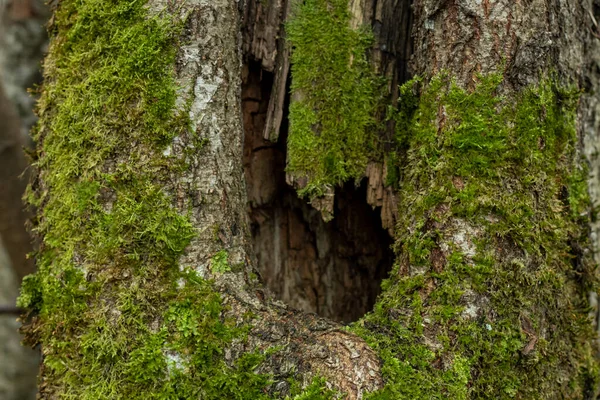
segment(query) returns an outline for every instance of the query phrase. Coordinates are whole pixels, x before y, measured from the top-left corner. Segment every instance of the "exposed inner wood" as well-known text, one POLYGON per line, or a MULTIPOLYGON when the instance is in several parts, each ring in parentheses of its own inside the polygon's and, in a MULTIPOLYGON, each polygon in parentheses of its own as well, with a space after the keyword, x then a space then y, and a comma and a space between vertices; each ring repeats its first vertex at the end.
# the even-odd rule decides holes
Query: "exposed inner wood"
POLYGON ((287 123, 282 124, 278 142, 270 142, 262 137, 274 75, 261 69, 259 64, 251 62, 244 67, 242 92, 245 134, 244 167, 248 193, 252 236, 259 269, 266 285, 278 299, 295 308, 342 322, 355 321, 371 309, 380 291, 381 282, 386 276, 393 262, 392 239, 381 223, 380 210, 367 203, 367 190, 373 195, 366 178, 359 188, 349 183, 335 192, 334 219, 328 223, 324 222, 319 211, 298 196, 293 188, 285 182, 285 169, 287 123))
MULTIPOLYGON (((286 45, 284 23, 290 12, 290 0, 249 0, 244 9, 243 22, 243 51, 246 62, 243 74, 243 106, 245 137, 244 167, 249 199, 249 210, 255 252, 263 279, 275 296, 292 307, 343 322, 355 320, 370 310, 380 289, 380 283, 391 267, 393 256, 390 246, 397 214, 397 201, 392 189, 384 184, 388 166, 382 163, 370 163, 360 187, 355 188, 350 184, 321 199, 313 199, 312 205, 299 198, 285 177, 287 125, 287 108, 289 103, 290 63, 289 58, 290 48, 286 45), (331 222, 323 222, 324 211, 334 214, 331 222)), ((397 104, 398 86, 410 78, 408 65, 413 46, 411 38, 412 12, 410 0, 353 0, 350 5, 353 27, 370 26, 376 39, 370 56, 375 69, 389 80, 387 90, 392 104, 397 104)), ((381 141, 388 151, 393 145, 395 127, 391 121, 381 133, 381 141)))
POLYGON ((259 60, 262 69, 274 74, 274 83, 263 128, 263 137, 272 141, 277 141, 283 118, 283 107, 286 96, 290 66, 290 50, 285 40, 284 22, 290 13, 291 2, 287 0, 249 0, 244 8, 243 21, 243 39, 242 46, 244 54, 251 59, 259 60))

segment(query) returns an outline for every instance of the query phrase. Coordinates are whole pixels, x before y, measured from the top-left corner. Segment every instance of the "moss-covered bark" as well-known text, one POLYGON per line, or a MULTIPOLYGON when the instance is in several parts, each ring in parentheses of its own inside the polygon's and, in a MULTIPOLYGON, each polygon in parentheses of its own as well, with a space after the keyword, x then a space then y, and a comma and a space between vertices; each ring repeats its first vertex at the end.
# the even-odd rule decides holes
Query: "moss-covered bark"
POLYGON ((588 398, 598 387, 598 364, 595 358, 593 322, 588 318, 588 294, 597 288, 596 271, 589 252, 589 205, 586 166, 576 150, 579 143, 575 122, 578 94, 574 89, 562 89, 551 79, 513 95, 498 95, 501 75, 483 76, 472 91, 462 90, 444 73, 419 89, 413 81, 404 86, 398 136, 403 156, 398 182, 401 209, 407 210, 399 222, 396 241, 397 262, 378 305, 355 329, 379 350, 384 360, 384 375, 389 379, 386 388, 372 398, 588 398), (415 100, 413 90, 422 94, 415 100))
POLYGON ((288 40, 293 48, 291 59, 292 67, 292 77, 291 90, 294 96, 290 106, 290 130, 288 141, 287 172, 296 180, 305 180, 299 185, 299 193, 312 199, 320 197, 349 180, 360 180, 364 174, 369 160, 377 158, 376 132, 378 112, 383 104, 382 79, 375 74, 366 58, 366 52, 374 40, 368 30, 357 31, 350 27, 351 14, 346 0, 327 2, 319 0, 310 0, 301 5, 296 4, 287 27, 288 40))
POLYGON ((36 230, 44 240, 36 256, 39 272, 25 280, 19 303, 37 315, 26 330, 31 339, 42 343, 44 358, 40 391, 44 398, 110 399, 119 398, 191 398, 199 395, 210 398, 260 398, 267 378, 250 372, 261 357, 251 353, 229 368, 221 357, 225 344, 244 337, 244 330, 221 318, 221 298, 214 289, 192 269, 180 266, 177 261, 196 233, 185 211, 190 205, 176 208, 170 177, 190 167, 190 158, 173 156, 166 150, 176 138, 186 135, 193 141, 188 150, 202 152, 203 139, 189 129, 188 107, 175 109, 177 87, 172 69, 183 23, 166 12, 153 16, 142 1, 62 1, 54 13, 52 46, 44 67, 46 79, 39 107, 40 122, 37 133, 39 174, 28 200, 40 210, 36 230))
POLYGON ((36 255, 38 273, 25 279, 19 303, 29 310, 24 329, 30 342, 42 345, 44 359, 40 379, 41 398, 106 399, 192 398, 235 399, 286 398, 331 398, 319 375, 337 381, 335 387, 348 392, 380 386, 375 356, 357 336, 339 330, 338 325, 289 311, 264 297, 250 258, 241 163, 240 67, 237 2, 233 1, 187 1, 69 0, 58 2, 50 28, 51 44, 44 71, 45 81, 38 109, 36 176, 27 199, 39 210, 34 229, 42 241, 36 255), (362 350, 359 358, 346 354, 348 345, 362 350), (323 367, 333 357, 338 366, 323 367), (359 367, 349 371, 348 364, 358 362, 359 367))
MULTIPOLYGON (((592 398, 598 390, 598 363, 596 356, 594 322, 590 317, 588 295, 597 291, 597 275, 588 240, 591 215, 587 186, 587 169, 581 146, 579 88, 570 85, 584 63, 582 49, 586 38, 570 31, 545 44, 552 48, 552 57, 539 58, 535 32, 548 28, 545 18, 563 12, 558 6, 541 7, 531 14, 519 4, 506 5, 512 12, 500 11, 499 4, 431 4, 425 1, 415 3, 418 23, 415 69, 423 74, 401 88, 397 114, 389 117, 396 122, 396 142, 387 156, 388 167, 387 184, 396 189, 400 216, 396 230, 396 265, 373 312, 352 326, 381 356, 386 387, 369 398, 385 399, 450 398, 592 398), (514 47, 520 38, 534 41, 526 47, 514 47), (568 53, 572 56, 565 64, 556 63, 568 53), (511 25, 514 19, 522 22, 517 28, 511 25)), ((354 137, 376 143, 367 125, 354 124, 351 129, 340 128, 338 136, 324 134, 331 122, 327 102, 335 89, 321 90, 321 85, 341 87, 323 71, 337 69, 337 74, 353 77, 353 63, 344 58, 329 61, 315 52, 315 42, 302 39, 314 36, 342 53, 334 29, 323 29, 324 23, 304 24, 300 35, 294 28, 305 21, 342 20, 338 3, 318 0, 299 5, 299 22, 291 23, 292 60, 303 59, 292 67, 293 88, 288 169, 296 175, 298 152, 314 158, 303 171, 310 183, 315 170, 328 163, 328 152, 340 148, 353 148, 354 137), (308 142, 308 135, 320 150, 303 153, 297 149, 308 142), (307 81, 305 74, 316 75, 307 81)), ((355 117, 379 99, 372 94, 367 101, 355 98, 345 110, 355 117)), ((360 178, 360 157, 349 157, 332 165, 342 169, 354 161, 360 178)), ((381 162, 364 142, 354 147, 365 157, 381 162)), ((564 17, 577 22, 585 5, 579 4, 564 17)), ((358 44, 346 43, 344 54, 365 50, 358 44)), ((351 85, 359 93, 364 81, 353 78, 351 85)), ((357 179, 356 174, 341 179, 357 179)))
MULTIPOLYGON (((294 60, 289 172, 308 180, 303 190, 314 197, 349 179, 359 179, 368 161, 387 162, 388 184, 396 189, 400 219, 395 234, 397 263, 373 312, 345 331, 334 323, 288 310, 270 300, 258 284, 250 255, 241 164, 240 64, 238 50, 238 11, 235 1, 204 2, 64 0, 54 12, 51 50, 45 64, 45 83, 39 108, 37 176, 29 200, 39 208, 37 231, 43 240, 37 256, 39 272, 26 280, 19 303, 29 309, 28 338, 43 345, 42 398, 145 398, 331 398, 324 382, 354 398, 400 399, 431 398, 588 398, 596 391, 598 370, 586 296, 597 287, 587 247, 589 208, 576 114, 579 89, 565 84, 576 77, 571 64, 552 73, 527 70, 525 82, 512 80, 509 64, 481 64, 477 68, 441 51, 428 53, 418 44, 416 62, 427 62, 426 53, 438 57, 422 68, 420 77, 402 87, 399 107, 390 107, 387 117, 396 122, 396 137, 388 149, 378 146, 377 121, 382 117, 378 78, 368 69, 365 32, 352 31, 344 1, 315 0, 299 3, 289 26, 294 60), (435 71, 441 59, 446 72, 435 71)), ((437 35, 426 37, 439 14, 455 12, 452 4, 429 7, 417 1, 418 36, 428 46, 446 48, 437 35)), ((513 34, 531 33, 525 15, 513 34)), ((495 30, 496 19, 483 27, 495 30)), ((544 27, 537 19, 530 27, 544 27)))

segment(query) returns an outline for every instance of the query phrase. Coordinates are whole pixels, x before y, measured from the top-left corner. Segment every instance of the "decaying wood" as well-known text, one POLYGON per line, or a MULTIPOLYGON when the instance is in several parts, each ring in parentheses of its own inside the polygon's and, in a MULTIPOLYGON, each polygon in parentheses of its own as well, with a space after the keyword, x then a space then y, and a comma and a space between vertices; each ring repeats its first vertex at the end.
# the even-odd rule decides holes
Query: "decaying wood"
MULTIPOLYGON (((286 18, 290 14, 291 2, 284 0, 271 0, 265 5, 260 0, 251 0, 247 5, 244 15, 244 34, 243 49, 245 58, 260 61, 263 70, 275 73, 262 137, 274 142, 278 139, 282 126, 289 82, 290 62, 290 50, 285 41, 284 25, 286 18)), ((412 12, 409 0, 354 0, 348 5, 352 16, 350 24, 354 29, 365 26, 372 30, 375 40, 370 56, 374 69, 387 78, 390 103, 396 105, 398 96, 398 85, 406 81, 410 76, 407 65, 412 52, 411 28, 412 20, 412 12)), ((365 173, 370 189, 368 200, 372 207, 385 207, 381 210, 384 227, 392 232, 395 222, 395 201, 392 188, 384 188, 385 176, 383 167, 374 168, 370 165, 365 173), (373 190, 382 192, 374 196, 373 190)), ((334 218, 333 212, 335 200, 333 190, 327 195, 312 201, 313 207, 322 212, 324 219, 328 221, 334 218)), ((380 136, 387 150, 393 141, 394 133, 394 124, 390 122, 380 136)), ((288 178, 288 184, 298 189, 302 187, 302 183, 288 178)))
POLYGON ((387 163, 383 164, 372 162, 367 167, 366 175, 368 184, 367 195, 367 203, 374 207, 379 207, 381 211, 381 217, 382 227, 387 230, 392 238, 394 235, 395 223, 398 216, 398 206, 396 196, 392 187, 385 185, 385 178, 387 175, 387 163))
MULTIPOLYGON (((285 127, 276 143, 266 139, 262 135, 270 100, 273 75, 263 70, 258 63, 245 64, 242 76, 242 105, 244 128, 243 164, 247 187, 252 238, 258 267, 266 285, 276 297, 295 309, 317 313, 321 316, 341 322, 352 322, 371 310, 380 291, 380 284, 393 262, 390 233, 382 229, 377 210, 373 210, 366 200, 369 188, 365 179, 358 188, 352 182, 336 190, 336 202, 330 201, 329 215, 336 216, 329 222, 324 222, 321 212, 298 196, 293 186, 285 181, 290 177, 285 173, 287 133, 285 127)), ((333 199, 333 187, 329 198, 333 199)))
POLYGON ((290 65, 290 50, 285 40, 285 21, 291 10, 291 0, 270 0, 266 2, 259 0, 249 0, 244 9, 243 26, 243 54, 246 59, 258 60, 264 70, 274 74, 274 82, 266 116, 266 121, 263 134, 264 138, 276 142, 279 135, 284 114, 284 105, 287 94, 290 65))

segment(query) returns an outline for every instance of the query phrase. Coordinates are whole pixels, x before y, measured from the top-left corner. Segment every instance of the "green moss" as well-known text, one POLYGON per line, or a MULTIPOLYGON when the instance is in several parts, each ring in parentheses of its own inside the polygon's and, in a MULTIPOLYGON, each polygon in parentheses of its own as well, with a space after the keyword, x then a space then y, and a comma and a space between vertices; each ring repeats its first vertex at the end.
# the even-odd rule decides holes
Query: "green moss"
POLYGON ((347 0, 310 0, 294 3, 292 16, 286 30, 288 39, 293 47, 291 59, 292 65, 292 101, 289 114, 290 124, 287 172, 301 181, 306 178, 306 185, 300 188, 299 194, 314 197, 322 196, 327 190, 352 179, 358 180, 364 175, 367 163, 377 151, 375 132, 377 125, 377 114, 382 104, 382 80, 372 70, 366 57, 367 51, 372 41, 372 35, 363 29, 353 30, 350 26, 350 17, 347 0))
POLYGON ((326 384, 326 380, 323 378, 316 378, 303 390, 301 389, 297 383, 298 382, 293 382, 292 393, 299 393, 294 395, 293 396, 293 400, 332 400, 340 397, 335 391, 327 389, 326 384))
POLYGON ((221 250, 212 257, 211 262, 211 271, 219 273, 223 273, 231 271, 231 268, 228 262, 228 252, 225 250, 221 250))
POLYGON ((575 125, 578 91, 558 86, 551 78, 512 97, 503 97, 496 91, 503 79, 498 73, 482 77, 473 91, 460 89, 447 74, 440 74, 425 85, 418 78, 401 88, 401 108, 397 118, 397 164, 406 166, 390 178, 398 178, 400 217, 396 240, 397 262, 373 311, 352 328, 381 354, 386 387, 368 398, 376 399, 557 398, 583 398, 598 385, 598 366, 593 347, 594 334, 587 317, 587 293, 597 289, 596 268, 582 249, 586 249, 590 206, 586 184, 587 172, 577 153, 578 138, 575 125), (470 239, 476 247, 467 251, 450 238, 457 232, 456 221, 476 228, 470 239), (475 302, 478 308, 474 317, 465 312, 467 304, 475 302), (443 244, 450 246, 440 264, 440 256, 443 244))

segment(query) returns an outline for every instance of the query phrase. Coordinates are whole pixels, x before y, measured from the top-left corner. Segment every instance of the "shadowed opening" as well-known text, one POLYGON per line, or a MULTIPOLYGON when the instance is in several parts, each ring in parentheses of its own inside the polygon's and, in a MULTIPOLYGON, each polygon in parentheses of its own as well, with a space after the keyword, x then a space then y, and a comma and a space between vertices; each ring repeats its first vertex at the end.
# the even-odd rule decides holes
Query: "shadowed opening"
MULTIPOLYGON (((321 218, 321 214, 303 199, 299 198, 294 189, 287 184, 285 179, 287 120, 283 122, 277 142, 271 142, 262 138, 273 79, 273 75, 261 69, 259 63, 250 62, 244 66, 242 100, 245 133, 244 166, 249 202, 248 208, 254 249, 262 279, 275 297, 294 308, 346 323, 356 320, 371 310, 380 291, 381 282, 387 275, 393 264, 392 239, 382 225, 379 208, 373 209, 367 202, 367 189, 365 180, 359 187, 350 182, 335 191, 334 219, 327 223, 321 218)), ((283 114, 287 115, 288 99, 283 114)))

